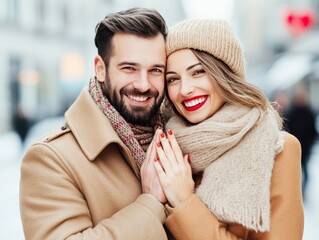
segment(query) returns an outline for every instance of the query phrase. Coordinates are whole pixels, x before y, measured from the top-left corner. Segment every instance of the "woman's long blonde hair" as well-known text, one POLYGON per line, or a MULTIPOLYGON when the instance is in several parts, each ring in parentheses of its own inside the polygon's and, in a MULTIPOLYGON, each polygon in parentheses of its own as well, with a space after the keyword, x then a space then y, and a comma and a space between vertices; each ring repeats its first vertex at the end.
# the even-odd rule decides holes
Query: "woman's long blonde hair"
POLYGON ((206 52, 192 49, 190 49, 198 59, 201 63, 205 71, 213 82, 217 90, 224 99, 229 103, 237 105, 245 106, 251 108, 256 107, 263 111, 269 109, 274 112, 279 122, 280 126, 282 126, 282 119, 279 114, 276 106, 272 105, 269 101, 267 97, 260 89, 253 85, 247 82, 241 77, 235 74, 225 63, 206 52))

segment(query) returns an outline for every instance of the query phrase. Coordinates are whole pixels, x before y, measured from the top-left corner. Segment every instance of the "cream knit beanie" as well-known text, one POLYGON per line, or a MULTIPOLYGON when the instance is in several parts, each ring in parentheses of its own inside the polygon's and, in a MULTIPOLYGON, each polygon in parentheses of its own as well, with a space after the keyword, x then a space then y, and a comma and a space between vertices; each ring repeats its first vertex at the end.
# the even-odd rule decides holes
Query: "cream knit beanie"
POLYGON ((241 46, 235 34, 230 25, 227 21, 219 19, 192 19, 190 20, 186 20, 176 24, 170 29, 166 41, 166 46, 167 56, 168 56, 175 51, 186 48, 190 48, 206 52, 221 60, 231 68, 239 77, 244 78, 245 74, 244 60, 241 46))

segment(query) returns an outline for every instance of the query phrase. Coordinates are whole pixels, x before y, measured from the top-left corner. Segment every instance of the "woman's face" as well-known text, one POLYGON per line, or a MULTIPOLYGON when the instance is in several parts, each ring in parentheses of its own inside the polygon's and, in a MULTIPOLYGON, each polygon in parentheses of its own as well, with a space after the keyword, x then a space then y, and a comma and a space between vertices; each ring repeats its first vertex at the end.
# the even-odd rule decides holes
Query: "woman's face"
POLYGON ((224 100, 217 91, 213 83, 213 80, 209 78, 202 65, 200 62, 190 49, 183 49, 175 52, 170 55, 167 60, 167 69, 166 76, 168 96, 179 113, 191 123, 199 123, 210 117, 224 104, 224 100))

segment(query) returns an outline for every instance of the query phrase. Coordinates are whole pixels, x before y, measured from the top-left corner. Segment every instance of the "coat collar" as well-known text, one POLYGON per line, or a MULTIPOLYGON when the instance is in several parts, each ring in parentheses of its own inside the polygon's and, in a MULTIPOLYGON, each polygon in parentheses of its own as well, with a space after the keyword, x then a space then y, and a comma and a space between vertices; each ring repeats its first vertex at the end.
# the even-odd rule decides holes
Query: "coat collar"
POLYGON ((102 151, 107 146, 111 143, 117 143, 120 147, 122 153, 132 167, 138 177, 139 175, 138 170, 135 163, 129 150, 121 140, 117 134, 114 130, 111 124, 107 118, 103 113, 98 107, 90 95, 86 86, 82 91, 79 96, 73 104, 67 111, 65 114, 66 122, 68 126, 74 135, 83 152, 90 161, 93 161, 102 151))

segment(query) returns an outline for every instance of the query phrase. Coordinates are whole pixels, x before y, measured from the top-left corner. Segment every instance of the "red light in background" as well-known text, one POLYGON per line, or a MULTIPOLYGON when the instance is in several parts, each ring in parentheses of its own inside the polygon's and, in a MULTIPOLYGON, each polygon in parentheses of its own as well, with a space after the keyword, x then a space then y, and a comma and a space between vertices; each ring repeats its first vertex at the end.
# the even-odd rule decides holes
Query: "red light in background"
POLYGON ((307 31, 314 25, 315 21, 315 14, 313 11, 307 10, 300 11, 293 9, 290 8, 284 11, 284 17, 285 23, 287 27, 292 33, 296 37, 307 31))

